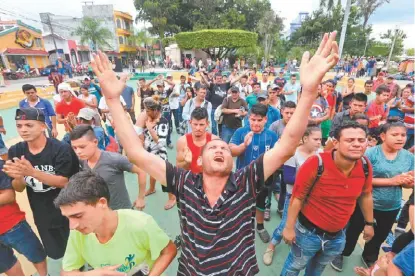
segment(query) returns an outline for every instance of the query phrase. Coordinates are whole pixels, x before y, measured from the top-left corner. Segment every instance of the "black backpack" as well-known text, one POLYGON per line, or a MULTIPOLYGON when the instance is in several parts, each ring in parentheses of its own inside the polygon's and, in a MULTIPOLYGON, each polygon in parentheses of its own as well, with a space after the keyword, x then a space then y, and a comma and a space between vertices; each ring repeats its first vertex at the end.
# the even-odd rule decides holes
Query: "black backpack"
MULTIPOLYGON (((318 166, 316 178, 314 180, 309 190, 308 191, 306 196, 303 202, 306 203, 315 185, 318 181, 322 175, 324 171, 324 166, 322 158, 320 155, 321 154, 316 154, 318 159, 318 166)), ((368 162, 365 157, 361 157, 365 178, 366 180, 369 174, 369 169, 368 162)))

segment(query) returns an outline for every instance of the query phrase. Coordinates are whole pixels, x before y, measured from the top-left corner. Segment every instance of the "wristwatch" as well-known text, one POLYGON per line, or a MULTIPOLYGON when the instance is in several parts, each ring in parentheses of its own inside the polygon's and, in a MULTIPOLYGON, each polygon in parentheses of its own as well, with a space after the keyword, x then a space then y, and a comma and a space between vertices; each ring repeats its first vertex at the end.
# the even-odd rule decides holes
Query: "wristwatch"
POLYGON ((365 227, 367 225, 368 226, 372 226, 372 227, 376 226, 377 222, 376 223, 376 219, 374 219, 373 222, 371 222, 365 221, 365 227))

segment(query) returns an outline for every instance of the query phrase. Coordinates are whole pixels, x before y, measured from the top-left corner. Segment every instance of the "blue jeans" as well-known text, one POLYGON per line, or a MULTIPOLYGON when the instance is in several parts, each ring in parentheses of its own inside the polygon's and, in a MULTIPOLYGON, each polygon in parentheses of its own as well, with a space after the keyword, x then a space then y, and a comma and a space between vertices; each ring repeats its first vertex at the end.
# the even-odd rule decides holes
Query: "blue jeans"
POLYGON ((227 143, 230 141, 233 135, 237 129, 230 128, 223 124, 222 127, 221 139, 227 143))
POLYGON ((174 122, 176 130, 178 130, 180 126, 180 119, 179 112, 179 108, 177 109, 171 109, 171 115, 175 116, 174 117, 174 122))
POLYGON ((283 276, 298 276, 301 270, 305 269, 305 276, 321 276, 325 268, 336 256, 341 254, 345 246, 345 234, 344 230, 341 231, 334 237, 329 238, 315 234, 315 230, 310 231, 297 221, 296 226, 296 243, 292 244, 290 252, 288 255, 280 275, 283 276))
POLYGON ((212 130, 212 134, 217 135, 218 135, 217 122, 215 120, 214 116, 216 109, 213 109, 212 107, 211 116, 211 120, 212 130))
POLYGON ((182 116, 183 108, 181 105, 179 105, 178 114, 179 121, 182 122, 183 120, 182 116))
POLYGON ((171 112, 169 111, 164 111, 163 113, 163 117, 167 119, 169 123, 169 128, 167 138, 167 142, 166 140, 167 145, 170 145, 171 143, 172 124, 171 112))
POLYGON ((14 254, 13 249, 25 256, 30 262, 35 263, 40 263, 46 259, 46 254, 44 249, 41 243, 28 224, 25 219, 23 220, 5 233, 0 235, 0 273, 7 271, 13 267, 18 260, 14 254))
POLYGON ((283 213, 281 221, 277 228, 274 230, 271 243, 274 245, 276 245, 280 243, 282 239, 282 232, 285 227, 286 222, 288 213, 289 203, 290 205, 291 194, 286 193, 285 200, 283 209, 283 213))

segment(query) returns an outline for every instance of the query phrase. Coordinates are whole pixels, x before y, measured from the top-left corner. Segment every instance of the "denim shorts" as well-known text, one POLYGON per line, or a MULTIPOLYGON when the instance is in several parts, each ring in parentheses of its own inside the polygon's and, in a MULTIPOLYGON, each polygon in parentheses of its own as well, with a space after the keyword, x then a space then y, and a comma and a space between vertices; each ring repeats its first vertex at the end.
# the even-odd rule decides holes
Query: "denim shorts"
POLYGON ((14 254, 13 249, 26 257, 30 262, 35 263, 40 263, 46 259, 46 254, 44 249, 38 238, 26 221, 27 220, 23 220, 7 232, 0 235, 0 273, 3 273, 13 267, 18 260, 14 254))

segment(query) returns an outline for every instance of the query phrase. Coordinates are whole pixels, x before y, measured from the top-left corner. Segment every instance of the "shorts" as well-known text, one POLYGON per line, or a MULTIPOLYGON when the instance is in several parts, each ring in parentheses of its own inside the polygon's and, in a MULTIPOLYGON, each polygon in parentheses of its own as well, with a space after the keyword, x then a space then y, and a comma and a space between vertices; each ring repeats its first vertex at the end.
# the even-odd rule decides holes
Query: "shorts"
POLYGON ((69 236, 70 231, 69 228, 69 224, 67 220, 66 222, 68 223, 63 226, 51 228, 43 228, 37 225, 40 237, 46 252, 47 256, 53 259, 59 259, 63 257, 65 253, 67 243, 69 236))
POLYGON ((42 245, 39 240, 26 221, 27 220, 23 220, 7 232, 1 235, 0 236, 0 273, 4 273, 10 269, 16 264, 17 260, 16 256, 14 254, 13 249, 26 257, 30 262, 35 263, 40 263, 46 259, 46 254, 44 249, 42 245))
POLYGON ((326 120, 321 123, 322 138, 327 138, 329 137, 329 133, 331 128, 332 122, 331 120, 326 120))

